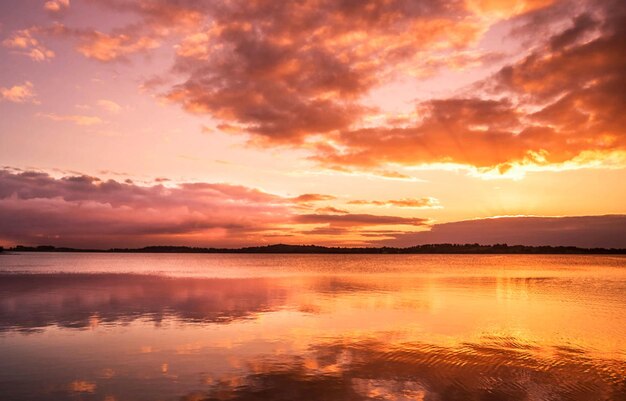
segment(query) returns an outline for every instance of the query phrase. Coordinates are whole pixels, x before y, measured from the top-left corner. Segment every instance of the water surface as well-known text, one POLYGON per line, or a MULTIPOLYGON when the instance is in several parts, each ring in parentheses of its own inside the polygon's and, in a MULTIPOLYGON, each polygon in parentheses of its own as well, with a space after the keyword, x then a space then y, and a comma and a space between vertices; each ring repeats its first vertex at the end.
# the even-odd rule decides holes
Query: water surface
POLYGON ((626 257, 617 256, 457 255, 311 255, 41 254, 0 255, 0 399, 5 400, 390 400, 626 400, 626 257))

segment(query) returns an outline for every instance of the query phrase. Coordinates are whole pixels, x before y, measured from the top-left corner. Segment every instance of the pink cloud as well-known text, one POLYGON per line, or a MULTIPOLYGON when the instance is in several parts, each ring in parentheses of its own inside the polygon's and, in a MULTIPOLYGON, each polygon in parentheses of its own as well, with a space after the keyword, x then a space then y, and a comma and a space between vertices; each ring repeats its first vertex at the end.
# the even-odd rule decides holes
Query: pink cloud
MULTIPOLYGON (((342 227, 351 238, 358 237, 359 228, 384 225, 416 226, 424 223, 424 219, 366 214, 349 214, 307 213, 313 207, 301 201, 331 200, 335 197, 318 194, 307 194, 296 198, 283 197, 252 188, 224 183, 186 183, 164 186, 161 179, 153 185, 138 185, 129 181, 121 182, 82 175, 55 178, 44 172, 6 170, 0 171, 0 240, 33 244, 49 244, 90 247, 132 246, 164 244, 228 246, 254 245, 294 238, 305 241, 304 237, 298 235, 303 226, 342 227)), ((314 238, 322 242, 327 240, 322 236, 314 238)))

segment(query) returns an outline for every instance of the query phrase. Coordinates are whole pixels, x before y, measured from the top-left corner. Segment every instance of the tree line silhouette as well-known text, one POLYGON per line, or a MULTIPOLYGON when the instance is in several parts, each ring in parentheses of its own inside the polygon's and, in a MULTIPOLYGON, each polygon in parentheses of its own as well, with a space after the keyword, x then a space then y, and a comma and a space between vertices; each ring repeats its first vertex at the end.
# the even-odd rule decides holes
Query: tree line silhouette
POLYGON ((24 246, 20 245, 6 249, 0 248, 0 252, 97 252, 120 253, 225 253, 248 254, 626 254, 626 248, 583 248, 571 246, 534 246, 501 244, 483 245, 475 243, 471 244, 459 244, 443 243, 435 244, 420 245, 409 247, 330 247, 314 245, 295 245, 281 244, 236 248, 214 248, 179 246, 150 246, 138 248, 84 249, 65 247, 57 247, 49 245, 35 246, 24 246))

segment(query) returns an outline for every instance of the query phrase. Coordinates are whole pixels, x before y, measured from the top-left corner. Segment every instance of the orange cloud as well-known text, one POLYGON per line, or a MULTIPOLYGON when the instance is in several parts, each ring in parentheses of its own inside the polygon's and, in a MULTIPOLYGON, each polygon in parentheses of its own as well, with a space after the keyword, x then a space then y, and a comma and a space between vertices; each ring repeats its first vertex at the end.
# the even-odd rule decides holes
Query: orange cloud
POLYGON ((68 385, 68 389, 73 392, 84 393, 94 393, 97 387, 96 383, 88 381, 80 380, 75 380, 68 385))
POLYGON ((23 85, 15 85, 9 88, 0 87, 0 101, 4 100, 16 103, 39 103, 36 97, 33 84, 29 81, 25 81, 23 85))
POLYGON ((421 103, 417 111, 422 120, 408 126, 383 126, 354 130, 345 130, 334 136, 332 144, 323 143, 312 158, 325 165, 336 168, 376 168, 390 164, 409 166, 423 166, 429 164, 454 164, 504 174, 517 167, 540 167, 588 165, 595 166, 616 158, 626 161, 625 118, 621 111, 626 107, 626 74, 626 60, 621 49, 626 38, 626 8, 615 3, 613 8, 607 6, 602 35, 589 38, 588 33, 597 29, 598 23, 585 13, 573 19, 570 26, 547 38, 544 46, 518 62, 504 68, 480 84, 480 96, 432 100, 421 103))
POLYGON ((329 214, 327 213, 334 214, 347 214, 350 212, 349 211, 330 206, 326 206, 328 207, 317 208, 316 211, 318 213, 322 213, 329 214))
POLYGON ((93 1, 116 11, 134 13, 140 15, 143 19, 142 23, 154 30, 185 31, 189 29, 196 28, 206 19, 204 14, 206 7, 210 6, 209 2, 197 1, 174 2, 167 0, 139 0, 133 1, 107 0, 93 0, 93 1))
POLYGON ((54 121, 67 122, 71 122, 83 126, 87 126, 98 125, 104 123, 102 119, 96 116, 74 115, 61 115, 53 113, 38 113, 37 116, 48 119, 54 121))
POLYGON ((416 208, 428 208, 439 207, 439 202, 436 198, 428 197, 423 198, 415 199, 408 198, 396 200, 376 201, 378 200, 357 200, 349 201, 348 204, 357 205, 389 206, 399 207, 416 208))
POLYGON ((469 9, 479 14, 489 16, 495 16, 501 18, 509 18, 513 16, 526 13, 533 10, 543 8, 555 2, 555 0, 467 0, 466 2, 469 9))
POLYGON ((303 194, 291 199, 295 202, 300 203, 316 202, 321 201, 327 201, 336 199, 337 198, 331 195, 319 194, 303 194))
POLYGON ((49 0, 44 3, 44 9, 47 11, 55 13, 68 9, 70 6, 70 0, 49 0))
MULTIPOLYGON (((315 159, 326 165, 375 167, 389 163, 408 165, 452 162, 482 167, 496 165, 507 162, 512 158, 523 159, 529 147, 524 144, 523 137, 529 136, 528 142, 532 141, 532 134, 515 136, 510 131, 521 127, 520 116, 508 100, 497 101, 477 99, 448 99, 427 102, 422 105, 422 111, 425 115, 422 123, 416 127, 399 128, 387 127, 371 128, 342 132, 336 140, 340 147, 327 146, 318 149, 315 159)), ((540 148, 529 148, 539 152, 540 148)))
POLYGON ((154 38, 144 36, 135 38, 130 35, 122 34, 111 35, 96 31, 81 34, 81 42, 77 47, 77 51, 86 57, 104 62, 108 62, 123 59, 128 55, 153 49, 159 47, 160 43, 154 38))
POLYGON ((156 48, 160 47, 162 36, 160 32, 143 32, 143 27, 133 25, 126 28, 109 33, 105 33, 94 29, 86 28, 71 28, 60 23, 56 23, 50 27, 40 27, 36 30, 44 35, 53 37, 73 40, 77 42, 76 51, 86 57, 92 59, 103 62, 126 61, 129 56, 140 53, 145 53, 156 48))
MULTIPOLYGON (((16 34, 16 39, 6 42, 6 46, 22 47, 26 43, 35 48, 32 52, 31 58, 49 58, 54 57, 54 52, 46 52, 37 39, 32 38, 31 32, 73 40, 77 42, 76 51, 88 58, 103 62, 126 61, 130 55, 148 52, 161 46, 162 39, 174 34, 187 32, 193 28, 197 29, 206 16, 192 8, 170 2, 160 1, 148 1, 144 0, 129 2, 122 2, 115 0, 93 0, 119 12, 133 12, 142 16, 142 20, 119 29, 115 29, 108 33, 90 28, 73 28, 57 23, 49 27, 35 27, 30 30, 20 31, 16 34)), ((44 5, 44 9, 52 13, 57 13, 67 10, 70 5, 70 0, 49 0, 44 5)))
MULTIPOLYGON (((223 9, 206 11, 214 13, 211 28, 200 35, 189 35, 178 50, 177 72, 190 78, 168 91, 167 98, 196 113, 205 113, 235 124, 237 131, 252 134, 254 143, 266 145, 273 142, 300 146, 310 138, 322 138, 313 147, 312 159, 332 169, 383 169, 390 165, 413 166, 452 164, 501 175, 529 167, 577 166, 583 159, 591 166, 625 152, 622 114, 625 64, 620 49, 624 39, 624 6, 618 2, 585 6, 589 9, 573 17, 569 25, 554 13, 565 6, 563 2, 543 1, 518 1, 510 2, 472 1, 457 9, 429 1, 422 10, 411 10, 402 0, 356 8, 343 3, 326 4, 314 9, 306 2, 269 9, 265 3, 243 4, 233 2, 223 9), (471 12, 527 20, 548 25, 554 29, 532 53, 477 85, 472 95, 423 101, 417 109, 418 120, 411 124, 358 127, 363 116, 372 111, 358 102, 367 91, 385 82, 388 72, 420 68, 416 58, 424 58, 436 64, 429 51, 434 44, 459 50, 472 43, 482 30, 481 25, 472 23, 471 12), (555 19, 561 21, 560 28, 552 26, 555 19), (453 17, 466 16, 461 24, 453 17), (279 17, 284 23, 272 24, 279 17)), ((455 63, 472 63, 443 53, 442 59, 453 68, 455 63)))
POLYGON ((41 62, 42 61, 46 61, 55 57, 55 52, 45 47, 41 41, 34 36, 39 32, 39 28, 34 27, 29 29, 19 30, 15 32, 7 39, 3 40, 2 45, 7 48, 14 49, 17 53, 25 55, 35 61, 41 62))
POLYGON ((356 6, 348 2, 315 1, 271 3, 267 2, 229 2, 217 7, 208 6, 203 10, 210 18, 209 29, 187 35, 177 48, 178 60, 174 70, 187 80, 166 92, 165 98, 180 104, 190 112, 208 114, 241 128, 238 132, 252 134, 255 143, 301 143, 308 136, 347 129, 369 110, 357 101, 371 89, 389 80, 397 69, 413 71, 420 65, 425 69, 438 68, 445 63, 440 60, 436 67, 425 61, 427 49, 442 51, 461 48, 476 40, 483 27, 471 18, 460 18, 467 14, 463 6, 449 6, 439 1, 428 1, 418 8, 406 0, 395 0, 383 3, 372 1, 356 6))
POLYGON ((408 179, 403 169, 449 166, 461 167, 484 176, 519 176, 528 170, 626 165, 624 94, 626 64, 622 49, 625 39, 626 8, 621 1, 517 0, 422 1, 418 6, 412 0, 366 1, 357 4, 351 1, 309 0, 294 2, 244 1, 200 2, 93 0, 112 10, 130 13, 139 18, 131 24, 105 32, 89 28, 74 29, 61 24, 16 32, 4 45, 28 51, 42 47, 34 33, 74 39, 77 51, 86 57, 105 62, 127 60, 131 55, 148 52, 168 40, 178 40, 174 65, 167 80, 156 76, 147 88, 163 87, 162 97, 193 113, 210 115, 223 133, 248 136, 252 144, 260 146, 283 145, 304 148, 322 168, 346 172, 357 171, 408 179), (427 77, 445 68, 453 70, 510 59, 501 53, 483 49, 479 41, 489 29, 510 29, 509 36, 531 40, 522 54, 498 71, 451 96, 421 100, 409 117, 376 118, 384 113, 366 99, 376 89, 407 76, 427 77))
POLYGON ((122 109, 122 107, 117 103, 113 101, 105 99, 99 99, 97 103, 100 107, 109 112, 115 114, 119 113, 122 109))
POLYGON ((294 221, 301 224, 327 224, 331 226, 364 226, 387 225, 406 225, 417 226, 425 224, 426 219, 414 218, 408 218, 392 216, 384 216, 365 214, 303 214, 294 217, 294 221))

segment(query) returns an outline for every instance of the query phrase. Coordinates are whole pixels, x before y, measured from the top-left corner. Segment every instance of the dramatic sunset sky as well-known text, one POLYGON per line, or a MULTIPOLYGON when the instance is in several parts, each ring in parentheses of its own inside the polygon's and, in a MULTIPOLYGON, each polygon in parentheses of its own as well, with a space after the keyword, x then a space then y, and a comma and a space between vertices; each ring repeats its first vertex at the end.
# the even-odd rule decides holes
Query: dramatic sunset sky
POLYGON ((162 245, 236 246, 280 243, 334 245, 408 245, 438 242, 510 243, 626 247, 626 1, 567 0, 169 0, 5 0, 0 2, 0 245, 57 245, 89 247, 162 245))

